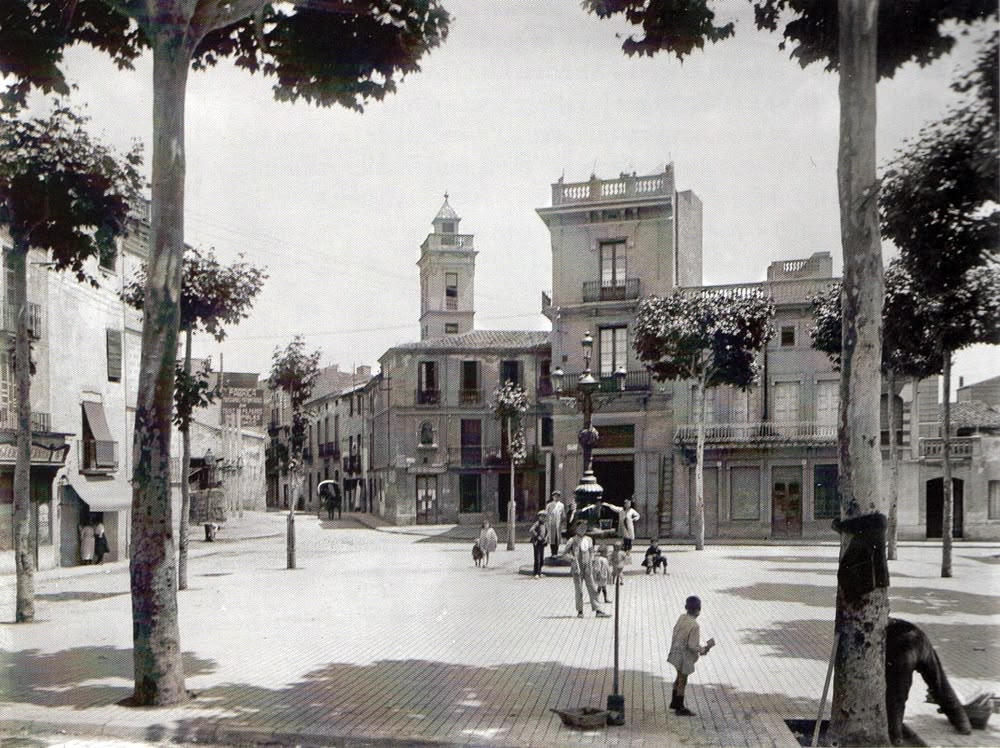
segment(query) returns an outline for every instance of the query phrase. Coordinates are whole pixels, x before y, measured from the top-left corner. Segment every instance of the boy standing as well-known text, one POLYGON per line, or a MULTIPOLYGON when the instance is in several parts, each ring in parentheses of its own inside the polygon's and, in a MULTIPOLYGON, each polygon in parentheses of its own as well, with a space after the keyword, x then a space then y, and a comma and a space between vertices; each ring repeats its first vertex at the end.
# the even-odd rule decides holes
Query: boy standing
POLYGON ((701 611, 701 600, 696 596, 689 596, 685 603, 685 613, 680 616, 674 627, 670 651, 667 660, 677 669, 677 676, 673 688, 673 696, 670 706, 678 716, 694 716, 695 713, 688 709, 684 703, 686 685, 689 675, 694 672, 696 663, 700 656, 708 653, 715 643, 714 639, 709 639, 703 647, 700 643, 700 631, 697 619, 701 611))
POLYGON ((546 511, 539 511, 537 515, 536 521, 531 528, 529 534, 530 542, 533 549, 533 577, 537 579, 541 577, 541 572, 544 559, 545 546, 548 539, 548 529, 546 523, 546 511))

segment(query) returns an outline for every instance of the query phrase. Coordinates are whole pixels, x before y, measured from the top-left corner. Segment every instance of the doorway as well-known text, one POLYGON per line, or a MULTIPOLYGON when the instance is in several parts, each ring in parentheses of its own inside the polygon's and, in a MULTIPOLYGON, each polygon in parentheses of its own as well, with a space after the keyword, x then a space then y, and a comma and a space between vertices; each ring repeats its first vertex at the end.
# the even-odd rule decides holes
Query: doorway
POLYGON ((603 489, 603 501, 622 508, 625 499, 633 498, 635 488, 634 471, 634 461, 632 456, 622 458, 606 457, 602 459, 593 458, 593 470, 598 482, 603 489))
MULTIPOLYGON (((926 538, 943 538, 944 481, 942 477, 926 481, 926 538)), ((953 526, 952 537, 957 538, 963 538, 964 510, 964 484, 963 480, 952 478, 953 513, 953 526)))
POLYGON ((772 469, 772 518, 771 533, 772 537, 800 537, 802 533, 802 467, 793 467, 777 466, 772 469))
POLYGON ((439 524, 439 514, 437 498, 437 475, 417 475, 416 480, 416 524, 439 524))

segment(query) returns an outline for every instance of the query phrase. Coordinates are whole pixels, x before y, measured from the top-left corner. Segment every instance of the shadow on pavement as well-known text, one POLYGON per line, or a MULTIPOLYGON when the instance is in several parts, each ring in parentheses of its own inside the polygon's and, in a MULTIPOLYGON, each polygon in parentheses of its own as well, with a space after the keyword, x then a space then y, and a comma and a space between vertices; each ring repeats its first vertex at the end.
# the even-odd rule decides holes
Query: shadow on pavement
POLYGON ((88 602, 130 595, 128 590, 119 592, 107 592, 107 593, 88 591, 67 591, 55 593, 36 594, 34 599, 43 601, 56 602, 75 601, 88 602))
MULTIPOLYGON (((11 652, 0 650, 0 660, 5 664, 0 679, 0 701, 27 703, 51 707, 73 707, 78 709, 115 704, 131 695, 134 681, 132 650, 103 646, 75 648, 46 653, 35 650, 11 652), (94 682, 110 679, 125 681, 120 685, 94 682)), ((183 663, 186 676, 205 674, 214 671, 216 662, 185 654, 183 663)))
MULTIPOLYGON (((611 670, 570 667, 555 661, 514 663, 495 666, 476 666, 424 660, 384 660, 366 666, 331 663, 311 672, 285 689, 228 683, 201 689, 194 705, 228 713, 179 720, 169 738, 181 742, 205 742, 250 739, 250 734, 303 735, 308 745, 310 735, 350 735, 401 741, 442 741, 476 745, 485 741, 501 745, 546 743, 565 730, 556 716, 548 711, 550 707, 603 706, 612 686, 611 670)), ((620 675, 628 713, 625 723, 635 729, 655 718, 663 730, 672 683, 643 671, 625 671, 620 675)), ((147 730, 146 740, 164 739, 163 727, 154 725, 147 730)))

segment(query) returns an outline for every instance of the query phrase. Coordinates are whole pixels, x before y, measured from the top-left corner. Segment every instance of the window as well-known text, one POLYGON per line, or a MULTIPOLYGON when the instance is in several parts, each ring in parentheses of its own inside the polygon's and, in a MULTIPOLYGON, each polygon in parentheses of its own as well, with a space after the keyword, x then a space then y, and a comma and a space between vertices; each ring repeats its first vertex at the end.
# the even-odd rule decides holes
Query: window
POLYGON ((457 323, 445 323, 444 328, 444 333, 450 335, 454 334, 458 334, 459 331, 457 323))
POLYGON ((457 310, 458 306, 458 274, 454 272, 445 272, 445 285, 446 309, 451 310, 457 310))
POLYGON ((481 511, 481 497, 480 476, 476 474, 464 474, 459 476, 459 486, 460 500, 459 511, 463 513, 477 513, 481 511))
POLYGON ((616 327, 604 327, 599 329, 599 351, 600 377, 611 377, 619 366, 626 367, 627 359, 627 326, 618 326, 616 327))
POLYGON ((793 423, 799 421, 799 382, 776 382, 773 387, 774 407, 774 421, 778 423, 793 423))
POLYGON ((795 347, 795 326, 782 326, 780 330, 780 343, 781 347, 795 347))
MULTIPOLYGON (((704 424, 711 424, 716 422, 716 388, 706 388, 704 392, 704 424)), ((697 416, 697 388, 692 385, 691 392, 691 419, 692 423, 696 422, 697 416)))
POLYGON ((625 285, 626 270, 625 243, 624 239, 600 243, 601 283, 602 287, 616 287, 625 285))
MULTIPOLYGON (((8 351, 0 351, 0 410, 7 411, 12 409, 15 404, 13 374, 10 355, 8 351)), ((7 425, 7 421, 0 421, 0 424, 7 425)), ((0 419, 4 418, 3 414, 0 414, 0 419)), ((11 414, 12 420, 15 416, 11 414)), ((13 419, 10 424, 13 425, 13 419)))
POLYGON ((442 229, 442 233, 455 233, 455 223, 450 221, 445 221, 441 223, 442 229))
POLYGON ((461 456, 463 465, 479 465, 482 461, 482 427, 480 419, 461 419, 461 456))
POLYGON ((433 425, 429 422, 422 422, 420 429, 420 435, 419 437, 421 446, 430 446, 434 444, 433 425))
POLYGON ((760 419, 760 387, 752 387, 745 391, 739 389, 734 387, 733 400, 733 421, 736 423, 757 423, 760 419))
POLYGON ((816 382, 816 420, 819 425, 828 426, 836 426, 837 422, 839 406, 839 383, 836 379, 816 382))
POLYGON ((521 362, 517 360, 506 360, 501 361, 500 372, 500 384, 510 381, 516 385, 522 385, 521 368, 521 362))
POLYGON ((478 361, 463 361, 461 365, 460 396, 460 402, 464 405, 475 405, 481 402, 482 396, 480 382, 480 365, 478 361))
POLYGON ((835 518, 839 516, 838 468, 836 464, 814 465, 814 519, 818 520, 835 518))
POLYGON ((760 494, 759 467, 733 467, 730 475, 731 491, 731 512, 733 520, 758 520, 760 516, 760 494))
POLYGON ((554 443, 553 418, 549 416, 545 416, 541 418, 540 437, 542 447, 552 447, 554 443))
POLYGON ((421 361, 418 366, 418 383, 417 404, 428 405, 438 404, 440 398, 440 393, 438 387, 437 364, 432 361, 421 361))
POLYGON ((100 402, 83 402, 82 407, 83 412, 82 423, 83 427, 82 450, 82 470, 101 472, 112 472, 117 470, 117 444, 110 431, 103 406, 100 402))
POLYGON ((122 332, 116 329, 106 328, 106 341, 107 371, 108 381, 117 382, 121 382, 122 370, 122 332))
POLYGON ((101 248, 99 255, 99 264, 101 269, 114 272, 117 256, 117 250, 113 247, 108 247, 106 248, 101 248))
POLYGON ((992 520, 996 519, 1000 519, 1000 480, 988 480, 988 519, 992 520))
POLYGON ((551 360, 547 359, 542 359, 539 365, 539 371, 538 394, 543 396, 552 394, 553 390, 551 378, 551 360))

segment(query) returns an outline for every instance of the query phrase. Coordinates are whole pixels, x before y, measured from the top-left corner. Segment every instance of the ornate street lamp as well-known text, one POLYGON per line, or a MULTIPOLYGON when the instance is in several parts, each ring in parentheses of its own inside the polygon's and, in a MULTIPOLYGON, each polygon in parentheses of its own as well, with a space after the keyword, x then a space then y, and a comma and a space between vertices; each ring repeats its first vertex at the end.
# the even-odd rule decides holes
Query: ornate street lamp
MULTIPOLYGON (((583 413, 584 419, 583 429, 579 432, 578 439, 582 450, 584 471, 579 484, 574 490, 577 507, 582 508, 598 501, 603 497, 603 488, 598 482, 593 472, 592 453, 599 437, 597 429, 593 427, 594 396, 600 389, 600 380, 594 377, 590 367, 593 349, 593 337, 588 330, 581 341, 584 355, 585 369, 578 379, 575 394, 575 406, 583 413)), ((616 581, 615 596, 613 693, 607 696, 607 709, 613 716, 608 719, 610 724, 624 725, 625 700, 619 689, 619 604, 621 593, 619 577, 616 581)), ((613 395, 604 400, 605 404, 618 397, 624 392, 627 373, 623 365, 619 365, 614 372, 615 389, 613 395)), ((550 375, 557 395, 562 393, 565 374, 558 366, 550 375)))
MULTIPOLYGON (((581 341, 584 355, 585 369, 578 378, 575 394, 577 408, 583 413, 584 419, 583 429, 579 432, 578 439, 583 455, 583 473, 580 483, 574 490, 577 507, 582 508, 592 504, 603 497, 603 489, 593 474, 592 453, 600 434, 592 424, 592 417, 594 409, 594 396, 600 389, 600 380, 594 377, 590 367, 594 342, 591 334, 588 330, 581 341)), ((627 372, 620 364, 613 374, 616 386, 613 397, 607 400, 616 399, 624 391, 627 372)), ((557 368, 552 372, 551 377, 557 395, 562 393, 565 375, 561 368, 557 368)))

